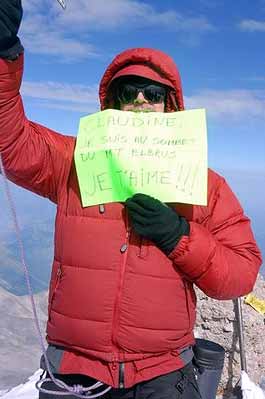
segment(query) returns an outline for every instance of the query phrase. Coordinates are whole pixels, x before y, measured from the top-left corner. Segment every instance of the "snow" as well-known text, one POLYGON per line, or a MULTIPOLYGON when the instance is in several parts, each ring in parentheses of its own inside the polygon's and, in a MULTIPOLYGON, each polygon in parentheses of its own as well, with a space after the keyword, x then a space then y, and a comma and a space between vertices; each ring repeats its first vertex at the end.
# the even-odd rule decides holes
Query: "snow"
POLYGON ((241 376, 241 387, 243 395, 243 399, 265 399, 265 392, 257 385, 252 382, 245 371, 242 371, 241 376))
POLYGON ((13 388, 7 392, 5 391, 0 392, 0 398, 3 399, 38 399, 38 391, 35 386, 36 382, 38 381, 40 377, 43 372, 44 371, 40 369, 34 373, 28 380, 25 384, 21 384, 14 388, 13 388))
MULTIPOLYGON (((25 384, 21 384, 14 388, 8 391, 0 391, 0 399, 38 399, 38 391, 35 386, 36 382, 38 381, 40 377, 44 370, 39 369, 31 376, 25 384)), ((241 376, 241 387, 243 395, 243 399, 265 399, 265 392, 257 385, 252 382, 244 371, 242 371, 241 376)))

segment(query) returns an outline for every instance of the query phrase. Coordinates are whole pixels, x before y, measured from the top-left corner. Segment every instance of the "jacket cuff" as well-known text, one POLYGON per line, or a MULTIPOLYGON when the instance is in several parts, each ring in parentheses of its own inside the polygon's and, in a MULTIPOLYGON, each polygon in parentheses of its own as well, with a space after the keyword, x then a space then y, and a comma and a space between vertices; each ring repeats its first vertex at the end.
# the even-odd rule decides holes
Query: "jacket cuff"
POLYGON ((177 267, 178 266, 183 273, 188 276, 191 281, 195 281, 205 272, 209 265, 209 259, 216 249, 216 242, 213 238, 210 232, 203 227, 194 222, 190 222, 190 236, 183 236, 177 245, 170 254, 169 257, 174 263, 177 267))
POLYGON ((173 234, 171 238, 166 241, 168 242, 164 243, 164 248, 161 248, 166 255, 169 256, 176 247, 183 236, 189 236, 190 232, 190 225, 188 221, 187 221, 185 217, 180 217, 180 222, 175 234, 173 234))
POLYGON ((22 52, 16 60, 12 61, 5 59, 1 59, 0 57, 0 75, 5 74, 16 73, 20 70, 23 69, 24 59, 24 55, 22 52))
POLYGON ((0 50, 0 58, 6 59, 10 61, 13 61, 17 59, 22 52, 23 54, 24 49, 21 43, 19 38, 17 36, 16 41, 10 48, 4 50, 0 50))

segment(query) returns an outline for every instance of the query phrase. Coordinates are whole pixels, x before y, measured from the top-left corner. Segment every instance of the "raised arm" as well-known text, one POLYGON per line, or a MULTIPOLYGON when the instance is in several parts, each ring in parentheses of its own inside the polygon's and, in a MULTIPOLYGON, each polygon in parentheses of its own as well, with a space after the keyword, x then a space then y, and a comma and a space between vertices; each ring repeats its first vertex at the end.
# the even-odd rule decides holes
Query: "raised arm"
POLYGON ((17 33, 22 16, 21 0, 1 0, 0 5, 0 117, 0 150, 7 177, 15 183, 40 195, 50 198, 53 202, 57 202, 58 188, 67 178, 72 160, 74 144, 74 138, 62 135, 28 120, 25 115, 21 97, 19 93, 23 70, 23 48, 18 38, 17 33))

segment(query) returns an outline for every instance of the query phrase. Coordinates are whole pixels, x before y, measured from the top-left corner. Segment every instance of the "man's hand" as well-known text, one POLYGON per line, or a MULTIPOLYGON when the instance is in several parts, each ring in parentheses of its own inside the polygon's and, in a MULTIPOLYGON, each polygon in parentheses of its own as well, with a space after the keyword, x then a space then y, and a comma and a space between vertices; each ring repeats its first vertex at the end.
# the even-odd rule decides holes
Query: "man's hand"
POLYGON ((22 51, 23 53, 23 48, 17 35, 20 25, 23 13, 21 0, 0 0, 0 58, 6 58, 11 60, 16 58, 22 51))
POLYGON ((189 224, 184 217, 180 217, 174 210, 165 204, 154 198, 144 194, 135 194, 134 196, 126 200, 125 204, 126 204, 131 222, 134 229, 138 234, 152 241, 168 256, 183 235, 189 235, 189 224))

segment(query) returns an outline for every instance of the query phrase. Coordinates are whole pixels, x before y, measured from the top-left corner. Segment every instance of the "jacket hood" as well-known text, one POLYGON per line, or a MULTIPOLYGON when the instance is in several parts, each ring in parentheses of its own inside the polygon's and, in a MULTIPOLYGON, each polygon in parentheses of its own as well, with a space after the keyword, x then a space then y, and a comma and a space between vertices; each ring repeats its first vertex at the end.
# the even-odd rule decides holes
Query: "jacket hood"
POLYGON ((158 82, 168 86, 171 88, 167 97, 165 107, 165 112, 171 112, 184 109, 184 105, 180 75, 177 67, 172 58, 163 52, 159 50, 148 48, 134 48, 132 49, 128 49, 117 55, 107 68, 101 80, 99 88, 99 94, 101 109, 102 110, 110 108, 114 108, 114 100, 112 93, 109 89, 112 82, 119 77, 129 75, 141 76, 158 82))

